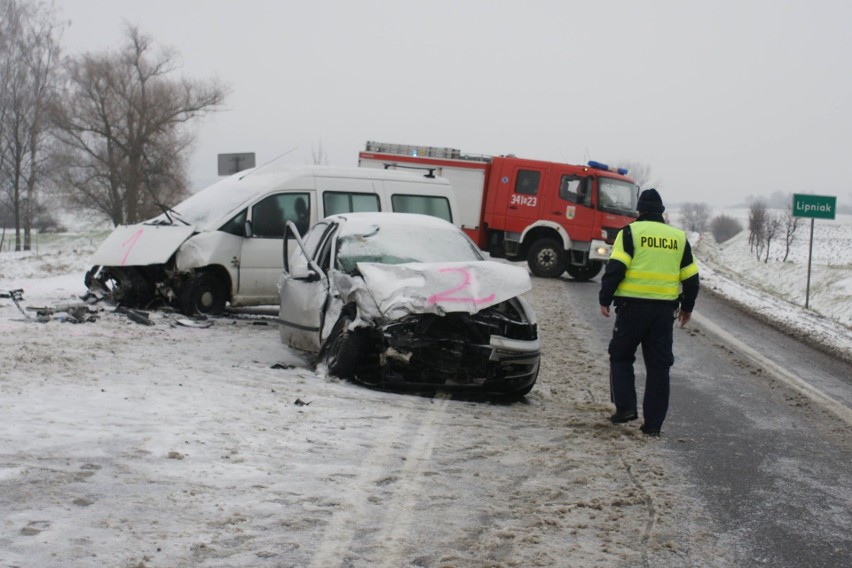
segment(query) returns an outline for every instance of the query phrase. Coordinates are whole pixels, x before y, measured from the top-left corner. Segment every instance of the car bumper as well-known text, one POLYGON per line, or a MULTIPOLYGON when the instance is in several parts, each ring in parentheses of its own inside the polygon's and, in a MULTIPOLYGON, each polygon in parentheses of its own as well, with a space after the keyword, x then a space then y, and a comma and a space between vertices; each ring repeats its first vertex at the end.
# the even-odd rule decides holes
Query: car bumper
POLYGON ((382 384, 390 388, 435 388, 454 391, 478 391, 483 393, 508 395, 528 390, 537 380, 540 358, 540 340, 515 340, 502 337, 492 336, 489 345, 475 345, 467 344, 463 348, 457 344, 433 345, 428 349, 405 358, 387 357, 385 361, 382 384), (429 373, 418 372, 425 367, 424 360, 428 360, 429 373), (463 360, 463 364, 455 364, 456 355, 463 360), (447 356, 451 351, 454 356, 447 356))

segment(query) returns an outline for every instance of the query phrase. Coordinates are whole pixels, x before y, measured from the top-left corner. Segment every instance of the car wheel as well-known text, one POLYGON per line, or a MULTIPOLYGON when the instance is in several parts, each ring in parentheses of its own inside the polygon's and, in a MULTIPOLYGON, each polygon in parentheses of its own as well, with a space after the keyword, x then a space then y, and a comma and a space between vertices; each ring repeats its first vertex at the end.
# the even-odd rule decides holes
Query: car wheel
POLYGON ((533 274, 538 277, 553 278, 560 276, 565 270, 564 252, 561 243, 554 239, 540 239, 531 246, 528 253, 528 264, 533 274))
POLYGON ((224 312, 226 301, 225 287, 221 280, 209 273, 202 272, 198 274, 189 281, 182 295, 182 309, 184 313, 191 316, 199 314, 206 315, 218 315, 224 312))
POLYGON ((582 266, 568 266, 566 269, 567 273, 574 279, 580 281, 584 281, 589 280, 597 275, 601 270, 603 266, 603 263, 598 261, 591 261, 588 265, 582 266))
POLYGON ((322 349, 320 357, 326 364, 331 375, 348 380, 354 380, 360 356, 360 345, 359 334, 347 329, 352 320, 349 316, 344 316, 337 321, 322 349))

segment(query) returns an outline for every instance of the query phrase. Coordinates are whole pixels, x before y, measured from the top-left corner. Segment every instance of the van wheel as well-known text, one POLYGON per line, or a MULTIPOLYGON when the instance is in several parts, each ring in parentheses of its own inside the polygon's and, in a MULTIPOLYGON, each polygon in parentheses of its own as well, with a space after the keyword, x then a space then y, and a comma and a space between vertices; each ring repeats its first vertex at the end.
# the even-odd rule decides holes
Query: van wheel
POLYGON ((554 239, 540 239, 531 246, 528 253, 528 264, 531 271, 535 276, 549 278, 554 278, 560 276, 565 270, 565 257, 561 242, 554 239))
POLYGON ((189 281, 181 296, 181 306, 184 313, 191 316, 199 314, 208 315, 221 315, 224 311, 226 300, 225 288, 220 279, 216 278, 213 274, 203 272, 198 274, 189 281))
POLYGON ((569 265, 566 270, 569 275, 574 279, 580 281, 584 281, 589 280, 597 275, 601 270, 603 266, 603 263, 599 261, 592 261, 584 266, 575 266, 569 265))

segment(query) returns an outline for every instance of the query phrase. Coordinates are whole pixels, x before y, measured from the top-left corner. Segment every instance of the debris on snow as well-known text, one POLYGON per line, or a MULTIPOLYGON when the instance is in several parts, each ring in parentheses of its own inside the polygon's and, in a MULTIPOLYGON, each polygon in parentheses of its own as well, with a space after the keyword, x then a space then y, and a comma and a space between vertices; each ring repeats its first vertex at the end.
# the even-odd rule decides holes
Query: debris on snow
POLYGON ((148 313, 143 311, 127 308, 120 307, 116 309, 116 313, 122 313, 126 315, 128 319, 137 323, 144 325, 154 325, 154 322, 150 318, 148 313))
POLYGON ((23 297, 23 289, 16 289, 5 292, 1 292, 0 297, 6 298, 10 298, 18 309, 25 317, 28 321, 40 323, 45 323, 52 320, 61 322, 78 323, 93 322, 98 319, 98 309, 86 304, 73 304, 59 305, 54 307, 46 306, 39 307, 27 306, 26 308, 22 305, 23 297), (29 312, 34 312, 37 317, 32 317, 29 312))
POLYGON ((195 320, 187 318, 178 318, 174 323, 174 325, 178 325, 186 327, 200 328, 205 329, 211 327, 214 322, 206 319, 201 319, 195 320))

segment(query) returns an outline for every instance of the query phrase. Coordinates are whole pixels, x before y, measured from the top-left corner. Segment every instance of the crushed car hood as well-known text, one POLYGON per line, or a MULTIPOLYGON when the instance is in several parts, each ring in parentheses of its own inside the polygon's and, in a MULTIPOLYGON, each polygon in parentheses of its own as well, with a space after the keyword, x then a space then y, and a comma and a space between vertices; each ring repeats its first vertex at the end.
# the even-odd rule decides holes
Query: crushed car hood
POLYGON ((367 289, 374 300, 381 316, 389 320, 395 320, 409 314, 463 312, 472 314, 531 290, 531 281, 527 271, 519 267, 491 261, 388 264, 358 263, 357 267, 363 278, 367 289))
POLYGON ((123 225, 116 228, 99 247, 95 252, 91 260, 92 264, 98 266, 142 266, 165 263, 180 246, 184 242, 197 230, 193 225, 183 226, 136 224, 138 225, 123 225))

